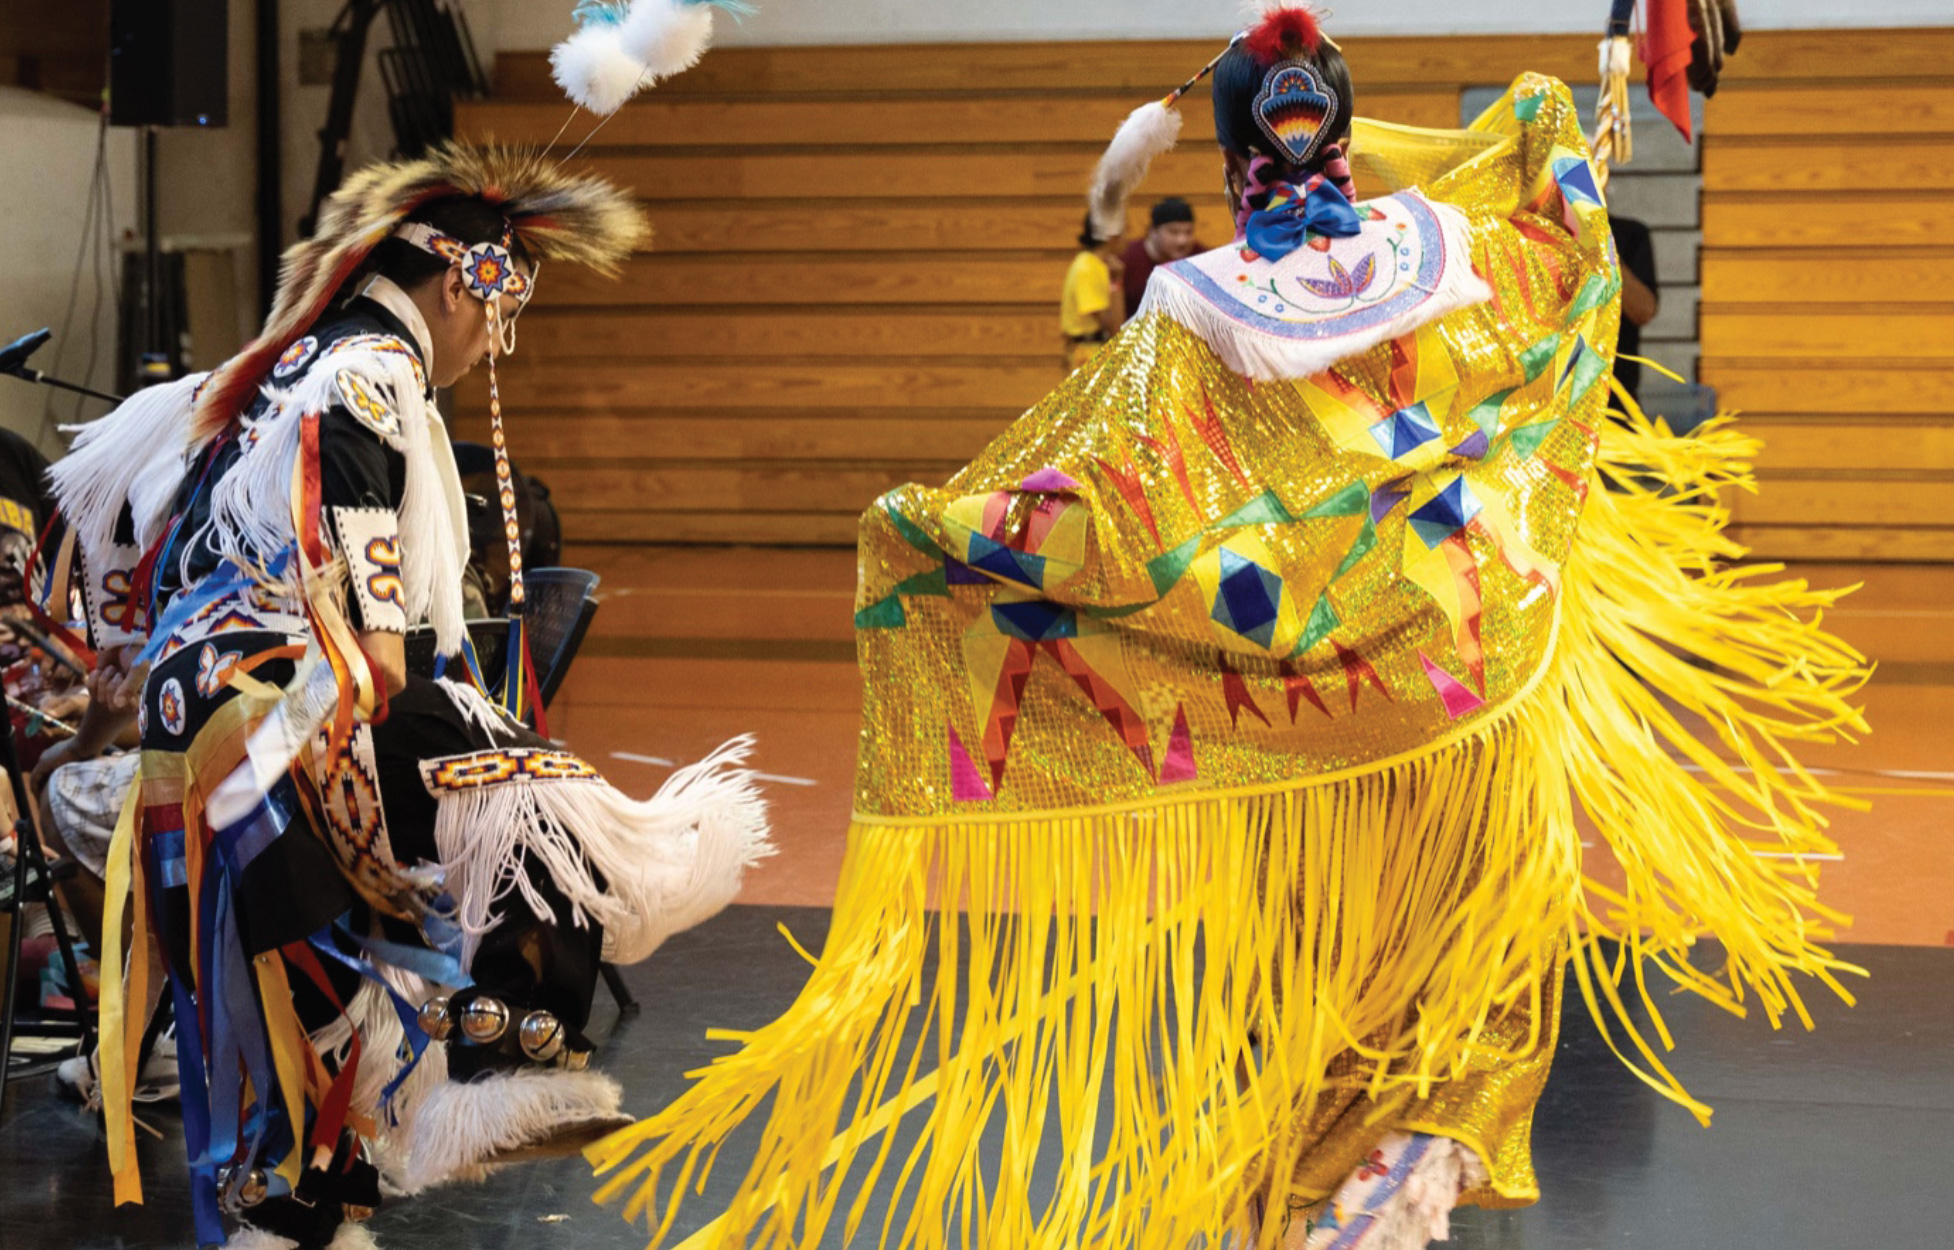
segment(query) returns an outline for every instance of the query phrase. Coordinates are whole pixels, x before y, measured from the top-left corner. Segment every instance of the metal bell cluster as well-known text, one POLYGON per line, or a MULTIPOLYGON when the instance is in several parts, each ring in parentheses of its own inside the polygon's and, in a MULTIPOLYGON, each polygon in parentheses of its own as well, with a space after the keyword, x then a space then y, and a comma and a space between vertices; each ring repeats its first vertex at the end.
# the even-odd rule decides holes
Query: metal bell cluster
POLYGON ((241 1211, 261 1204, 269 1196, 269 1180, 265 1171, 239 1164, 221 1170, 219 1176, 219 1188, 225 1206, 232 1211, 241 1211))
MULTIPOLYGON (((486 1047, 500 1043, 509 1030, 512 1014, 502 1001, 481 995, 473 999, 457 1013, 451 1009, 449 999, 440 995, 426 1001, 418 1012, 419 1027, 434 1041, 448 1041, 458 1026, 463 1041, 486 1047)), ((525 1058, 540 1064, 554 1064, 579 1071, 587 1066, 588 1054, 567 1049, 565 1027, 554 1014, 539 1009, 527 1013, 517 1026, 516 1039, 525 1058)))

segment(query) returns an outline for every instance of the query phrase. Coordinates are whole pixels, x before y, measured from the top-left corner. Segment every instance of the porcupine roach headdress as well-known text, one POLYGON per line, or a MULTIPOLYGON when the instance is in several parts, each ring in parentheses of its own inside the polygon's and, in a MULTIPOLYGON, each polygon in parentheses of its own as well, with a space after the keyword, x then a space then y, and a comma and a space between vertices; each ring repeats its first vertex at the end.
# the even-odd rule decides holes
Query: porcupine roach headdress
MULTIPOLYGON (((196 444, 234 423, 275 360, 317 320, 373 250, 422 205, 451 196, 476 196, 503 209, 513 238, 537 261, 567 261, 614 274, 625 256, 649 237, 649 226, 628 195, 601 177, 567 173, 540 151, 448 143, 417 159, 373 165, 354 174, 325 204, 315 234, 287 250, 271 315, 259 337, 214 373, 198 399, 190 434, 196 444)), ((555 79, 577 106, 608 117, 639 91, 696 64, 711 42, 713 9, 744 16, 754 10, 742 0, 581 0, 575 11, 580 27, 551 54, 555 79)))
POLYGON ((614 275, 624 259, 649 237, 649 224, 629 194, 599 176, 567 172, 535 150, 447 143, 416 159, 372 165, 354 174, 326 201, 315 234, 287 250, 271 315, 259 337, 214 373, 198 400, 192 427, 192 443, 200 443, 235 422, 278 356, 312 326, 381 242, 423 205, 453 197, 478 197, 502 210, 512 235, 535 260, 569 262, 614 275))

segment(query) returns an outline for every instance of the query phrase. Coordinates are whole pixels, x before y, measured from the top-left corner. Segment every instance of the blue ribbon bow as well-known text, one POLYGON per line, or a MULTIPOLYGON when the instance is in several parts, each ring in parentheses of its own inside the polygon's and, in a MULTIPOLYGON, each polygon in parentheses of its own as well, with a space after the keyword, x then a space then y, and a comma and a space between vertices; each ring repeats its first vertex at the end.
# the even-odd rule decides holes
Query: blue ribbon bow
POLYGON ((1312 234, 1344 238, 1360 233, 1362 219, 1348 199, 1328 179, 1318 183, 1299 203, 1293 202, 1278 208, 1261 210, 1250 214, 1246 225, 1244 243, 1264 259, 1279 261, 1304 245, 1312 234))

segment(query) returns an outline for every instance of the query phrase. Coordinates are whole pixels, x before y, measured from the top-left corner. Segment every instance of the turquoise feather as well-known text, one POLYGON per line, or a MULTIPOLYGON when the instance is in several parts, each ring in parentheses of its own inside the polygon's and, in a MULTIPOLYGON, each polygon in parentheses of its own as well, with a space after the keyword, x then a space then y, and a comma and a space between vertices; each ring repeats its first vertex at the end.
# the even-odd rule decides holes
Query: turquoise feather
MULTIPOLYGON (((603 24, 615 25, 623 22, 630 8, 630 0, 579 0, 573 11, 573 17, 580 25, 603 24)), ((677 0, 684 5, 705 5, 725 11, 738 20, 757 13, 757 8, 746 0, 677 0)))

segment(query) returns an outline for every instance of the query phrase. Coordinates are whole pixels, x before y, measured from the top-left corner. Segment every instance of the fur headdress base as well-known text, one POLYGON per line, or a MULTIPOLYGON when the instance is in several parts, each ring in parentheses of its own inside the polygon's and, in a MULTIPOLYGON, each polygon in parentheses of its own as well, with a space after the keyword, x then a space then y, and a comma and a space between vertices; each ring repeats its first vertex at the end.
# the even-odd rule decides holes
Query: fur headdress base
POLYGON ((190 435, 193 446, 232 425, 278 357, 323 315, 337 294, 358 274, 374 249, 417 210, 440 199, 478 198, 502 210, 514 239, 535 260, 570 262, 615 275, 624 259, 649 238, 649 224, 630 194, 600 176, 568 173, 536 150, 449 142, 415 159, 376 163, 355 173, 325 202, 315 234, 286 250, 273 310, 258 338, 214 372, 197 398, 190 435))

